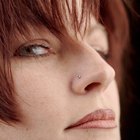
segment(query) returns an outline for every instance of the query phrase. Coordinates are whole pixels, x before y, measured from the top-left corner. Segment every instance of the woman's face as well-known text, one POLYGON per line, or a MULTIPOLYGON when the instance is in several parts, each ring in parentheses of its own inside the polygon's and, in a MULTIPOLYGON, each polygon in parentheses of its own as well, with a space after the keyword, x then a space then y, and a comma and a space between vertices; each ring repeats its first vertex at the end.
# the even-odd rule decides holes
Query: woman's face
POLYGON ((20 49, 17 49, 15 57, 12 60, 12 69, 13 77, 17 94, 17 98, 23 117, 23 124, 17 124, 15 127, 3 125, 0 132, 3 140, 13 139, 14 140, 94 140, 92 139, 101 140, 120 140, 119 129, 119 104, 118 91, 114 77, 115 75, 113 68, 108 63, 104 57, 109 49, 107 38, 104 28, 96 22, 93 16, 91 22, 83 38, 79 36, 76 38, 72 30, 70 30, 70 25, 67 25, 69 34, 72 38, 72 42, 69 37, 65 37, 61 40, 58 39, 46 29, 42 28, 38 30, 31 29, 30 35, 30 39, 26 40, 21 39, 21 44, 23 44, 20 49), (76 125, 75 123, 82 119, 85 118, 76 125), (88 117, 84 118, 84 117, 88 115, 88 117))

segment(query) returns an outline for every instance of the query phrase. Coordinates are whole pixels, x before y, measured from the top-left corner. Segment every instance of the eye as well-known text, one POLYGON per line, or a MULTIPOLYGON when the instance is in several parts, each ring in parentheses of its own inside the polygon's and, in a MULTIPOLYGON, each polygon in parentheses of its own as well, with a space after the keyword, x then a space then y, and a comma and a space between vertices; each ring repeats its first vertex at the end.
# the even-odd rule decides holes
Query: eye
POLYGON ((99 55, 106 61, 109 59, 110 55, 110 51, 108 50, 104 50, 101 48, 97 48, 99 47, 95 48, 94 48, 99 55))
POLYGON ((49 48, 42 45, 34 44, 31 45, 22 47, 17 50, 16 49, 15 56, 23 56, 30 57, 44 55, 48 53, 48 50, 49 48))
POLYGON ((110 56, 109 52, 107 53, 103 52, 98 50, 99 51, 97 51, 100 56, 105 60, 107 61, 108 60, 110 56))
POLYGON ((15 51, 15 52, 14 56, 23 57, 33 57, 46 56, 50 54, 51 52, 51 48, 46 45, 39 44, 35 43, 37 44, 25 45, 24 47, 24 45, 15 51))

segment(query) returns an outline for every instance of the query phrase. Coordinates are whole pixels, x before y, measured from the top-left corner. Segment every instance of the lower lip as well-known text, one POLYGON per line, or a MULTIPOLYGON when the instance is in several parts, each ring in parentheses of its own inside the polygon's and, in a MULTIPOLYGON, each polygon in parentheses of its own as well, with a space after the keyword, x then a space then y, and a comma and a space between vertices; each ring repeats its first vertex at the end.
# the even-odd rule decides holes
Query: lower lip
POLYGON ((87 122, 83 124, 76 126, 75 126, 71 128, 85 129, 94 129, 92 128, 96 129, 94 128, 99 129, 112 129, 117 127, 117 126, 114 120, 99 120, 95 121, 96 120, 88 122, 87 122))

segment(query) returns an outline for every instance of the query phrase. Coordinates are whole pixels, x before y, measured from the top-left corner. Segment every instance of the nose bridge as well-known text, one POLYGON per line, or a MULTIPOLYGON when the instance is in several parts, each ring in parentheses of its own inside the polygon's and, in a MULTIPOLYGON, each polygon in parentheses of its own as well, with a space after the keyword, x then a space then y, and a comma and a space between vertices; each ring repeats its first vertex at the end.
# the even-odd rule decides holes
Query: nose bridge
POLYGON ((77 60, 76 62, 77 62, 75 69, 76 74, 73 79, 72 84, 72 88, 74 91, 74 92, 83 94, 89 92, 89 91, 97 89, 101 91, 105 90, 114 78, 115 74, 115 72, 113 68, 92 48, 84 48, 86 47, 79 49, 81 55, 75 55, 75 56, 77 60))

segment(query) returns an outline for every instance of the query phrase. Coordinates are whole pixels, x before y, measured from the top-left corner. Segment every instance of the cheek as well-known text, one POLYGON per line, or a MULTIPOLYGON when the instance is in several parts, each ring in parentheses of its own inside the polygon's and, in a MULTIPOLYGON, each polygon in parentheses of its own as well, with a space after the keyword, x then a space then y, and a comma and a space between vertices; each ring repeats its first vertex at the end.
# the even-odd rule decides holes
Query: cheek
POLYGON ((106 97, 106 102, 103 104, 106 104, 108 106, 112 106, 116 113, 117 117, 118 121, 119 120, 120 114, 120 106, 119 97, 119 93, 117 85, 115 79, 109 86, 103 95, 104 97, 105 99, 106 97))
POLYGON ((61 74, 62 73, 57 74, 56 72, 49 71, 49 69, 46 73, 46 70, 39 68, 35 68, 35 69, 31 71, 30 69, 22 69, 22 71, 14 71, 13 74, 14 81, 16 90, 18 95, 18 100, 20 107, 25 119, 26 123, 31 126, 35 128, 36 127, 37 129, 41 123, 43 129, 43 126, 46 127, 46 123, 49 129, 53 128, 52 122, 55 122, 55 126, 61 126, 60 122, 62 122, 59 120, 63 120, 64 112, 63 108, 66 103, 65 102, 64 89, 63 85, 65 85, 64 82, 62 83, 57 79, 62 79, 61 74))

